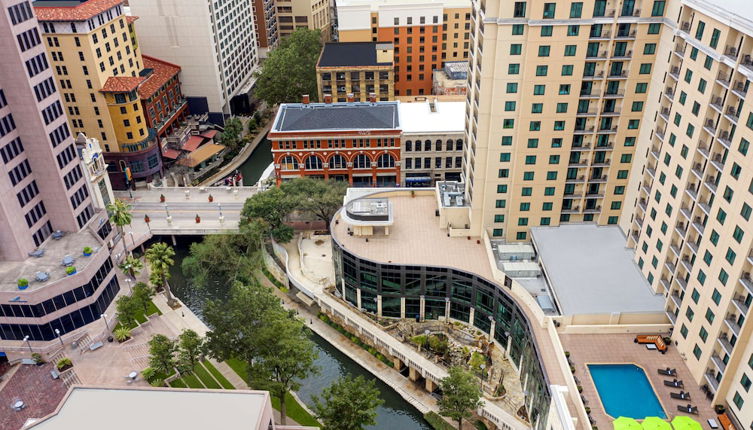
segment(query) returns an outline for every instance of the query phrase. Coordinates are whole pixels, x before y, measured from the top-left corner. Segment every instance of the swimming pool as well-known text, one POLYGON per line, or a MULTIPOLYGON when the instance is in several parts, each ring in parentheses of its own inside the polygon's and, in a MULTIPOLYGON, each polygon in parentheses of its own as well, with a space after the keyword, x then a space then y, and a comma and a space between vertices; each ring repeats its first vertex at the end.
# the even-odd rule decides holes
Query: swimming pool
POLYGON ((603 406, 607 414, 615 418, 622 416, 640 419, 650 416, 655 416, 666 419, 666 415, 643 369, 635 365, 629 364, 589 364, 588 368, 597 390, 603 406))

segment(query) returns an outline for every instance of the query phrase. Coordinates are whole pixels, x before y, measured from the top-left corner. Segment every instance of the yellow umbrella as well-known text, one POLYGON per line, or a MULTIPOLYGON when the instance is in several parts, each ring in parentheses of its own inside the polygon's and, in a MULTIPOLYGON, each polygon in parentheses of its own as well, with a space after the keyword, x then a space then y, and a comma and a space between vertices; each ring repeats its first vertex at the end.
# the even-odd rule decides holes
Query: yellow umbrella
POLYGON ((648 417, 643 420, 642 426, 643 430, 673 430, 670 424, 664 420, 658 417, 648 417))
POLYGON ((625 417, 621 416, 613 421, 613 426, 614 430, 642 430, 642 427, 640 423, 634 419, 629 417, 625 417))
POLYGON ((677 415, 672 421, 672 425, 675 430, 702 430, 702 425, 692 418, 688 416, 677 415))

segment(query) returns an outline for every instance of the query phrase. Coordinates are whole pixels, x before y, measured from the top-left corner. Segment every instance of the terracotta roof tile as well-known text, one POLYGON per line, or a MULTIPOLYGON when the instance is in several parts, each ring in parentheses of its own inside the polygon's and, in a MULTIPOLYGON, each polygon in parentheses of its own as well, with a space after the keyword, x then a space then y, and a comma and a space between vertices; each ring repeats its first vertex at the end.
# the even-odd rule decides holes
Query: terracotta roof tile
MULTIPOLYGON (((122 4, 124 0, 89 0, 76 6, 38 6, 34 7, 38 21, 85 21, 109 9, 122 4)), ((44 4, 51 2, 45 2, 44 4)))
POLYGON ((142 55, 145 70, 146 69, 152 69, 152 73, 147 78, 141 85, 138 92, 141 99, 147 99, 154 95, 162 86, 180 72, 181 68, 175 64, 169 63, 159 59, 145 55, 142 55))
POLYGON ((132 91, 138 88, 140 83, 145 79, 142 77, 124 77, 109 77, 100 91, 105 93, 109 92, 113 93, 128 92, 132 91))
POLYGON ((129 15, 125 17, 128 24, 130 24, 136 21, 136 20, 140 18, 137 16, 133 16, 129 15))

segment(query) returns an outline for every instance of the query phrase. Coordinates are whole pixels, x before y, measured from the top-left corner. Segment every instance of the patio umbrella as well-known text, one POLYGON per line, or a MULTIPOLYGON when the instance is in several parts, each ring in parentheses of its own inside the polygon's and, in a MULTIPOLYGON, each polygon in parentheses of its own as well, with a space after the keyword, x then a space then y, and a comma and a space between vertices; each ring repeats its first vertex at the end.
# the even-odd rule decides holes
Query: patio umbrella
POLYGON ((672 427, 676 430, 702 430, 702 425, 691 417, 687 416, 677 415, 672 421, 672 427))
POLYGON ((629 417, 623 417, 621 416, 613 421, 613 426, 614 430, 642 430, 641 424, 634 419, 629 417))
POLYGON ((673 430, 670 424, 664 420, 658 417, 648 417, 643 420, 642 425, 643 430, 673 430))

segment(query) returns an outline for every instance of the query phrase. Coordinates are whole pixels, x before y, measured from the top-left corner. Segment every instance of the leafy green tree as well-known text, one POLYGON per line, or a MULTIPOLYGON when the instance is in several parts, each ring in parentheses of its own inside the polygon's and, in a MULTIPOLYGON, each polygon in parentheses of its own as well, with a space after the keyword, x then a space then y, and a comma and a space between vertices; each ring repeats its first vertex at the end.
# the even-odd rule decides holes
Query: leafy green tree
POLYGON ((379 391, 376 387, 374 380, 367 380, 361 376, 354 378, 350 376, 344 376, 322 391, 321 400, 315 395, 313 409, 318 419, 327 430, 361 430, 365 426, 376 425, 376 408, 384 402, 379 396, 379 391))
POLYGON ((143 268, 143 264, 141 260, 131 254, 132 255, 127 255, 119 267, 124 273, 128 275, 133 279, 140 273, 143 268))
POLYGON ((143 282, 138 282, 133 288, 131 294, 132 299, 138 304, 143 311, 144 315, 146 316, 149 310, 152 298, 155 294, 155 289, 143 282))
POLYGON ((158 288, 163 288, 167 299, 168 305, 172 307, 177 303, 171 292, 168 282, 171 275, 170 268, 174 263, 173 257, 176 255, 173 248, 163 242, 156 242, 146 252, 146 259, 150 266, 151 273, 150 276, 150 282, 158 288))
POLYGON ((232 117, 225 121, 224 130, 221 136, 221 143, 231 150, 237 150, 242 140, 243 126, 242 121, 236 117, 232 117))
POLYGON ((247 126, 248 133, 254 133, 258 127, 258 123, 256 119, 256 115, 248 121, 247 126))
POLYGON ((123 200, 117 199, 106 207, 107 211, 110 215, 110 221, 116 225, 119 234, 123 245, 123 252, 126 253, 127 249, 123 227, 126 225, 130 225, 132 221, 131 206, 126 203, 123 200))
POLYGON ((449 369, 449 374, 440 383, 440 388, 443 394, 438 403, 440 410, 440 414, 458 421, 458 428, 462 430, 462 419, 471 417, 473 411, 479 408, 482 404, 480 382, 473 374, 459 366, 454 366, 449 369))
POLYGON ((316 100, 317 94, 316 64, 322 48, 321 35, 320 30, 298 29, 289 36, 283 39, 277 48, 269 52, 268 57, 262 64, 261 68, 257 73, 256 89, 255 93, 258 98, 267 102, 270 107, 285 102, 292 102, 299 101, 304 94, 309 94, 312 100, 316 100))
POLYGON ((141 308, 138 302, 131 296, 123 295, 116 300, 116 310, 119 323, 124 326, 131 327, 136 325, 137 318, 141 313, 141 308))
POLYGON ((149 346, 149 366, 156 371, 168 376, 174 373, 176 363, 174 355, 176 347, 174 341, 161 334, 157 334, 148 342, 149 346))
POLYGON ((257 193, 246 200, 241 215, 240 226, 246 225, 255 221, 262 220, 265 234, 272 234, 275 240, 282 243, 287 242, 292 239, 293 233, 292 228, 284 224, 284 218, 294 209, 294 204, 279 187, 274 187, 263 192, 257 193))
POLYGON ((329 231, 330 223, 334 215, 343 204, 343 198, 346 192, 348 186, 347 182, 340 182, 332 180, 324 180, 302 177, 283 183, 280 187, 285 194, 289 198, 296 209, 306 212, 325 222, 327 230, 329 231))
POLYGON ((178 363, 183 372, 192 372, 195 367, 201 360, 204 354, 204 339, 193 330, 187 329, 180 334, 177 341, 178 363))

